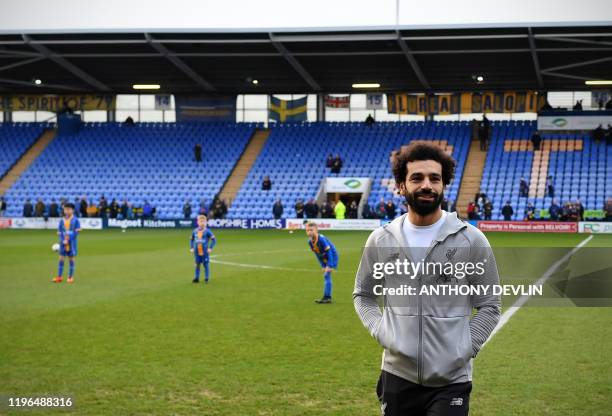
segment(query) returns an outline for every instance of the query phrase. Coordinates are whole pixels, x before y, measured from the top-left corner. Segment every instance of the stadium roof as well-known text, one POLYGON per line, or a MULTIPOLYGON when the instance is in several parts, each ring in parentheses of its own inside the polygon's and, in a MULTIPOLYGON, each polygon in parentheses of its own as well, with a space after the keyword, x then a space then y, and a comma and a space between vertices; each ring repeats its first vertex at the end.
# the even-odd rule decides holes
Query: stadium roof
POLYGON ((353 83, 379 82, 381 91, 432 92, 515 89, 566 90, 586 90, 585 79, 612 79, 612 27, 565 26, 561 27, 526 27, 381 31, 339 31, 300 33, 160 33, 0 34, 0 93, 65 93, 88 92, 133 93, 132 85, 136 83, 161 84, 161 92, 176 93, 340 93, 359 92, 351 87, 353 83), (485 81, 479 84, 474 78, 480 74, 485 81), (35 85, 33 79, 42 79, 42 85, 35 85))

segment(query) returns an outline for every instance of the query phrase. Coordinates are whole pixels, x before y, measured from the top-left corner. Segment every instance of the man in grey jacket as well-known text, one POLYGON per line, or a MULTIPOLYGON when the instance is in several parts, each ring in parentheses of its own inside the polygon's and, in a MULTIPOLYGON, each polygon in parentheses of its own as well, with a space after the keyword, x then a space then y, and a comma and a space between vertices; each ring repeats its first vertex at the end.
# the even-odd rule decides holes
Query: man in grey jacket
POLYGON ((500 319, 500 298, 492 293, 492 286, 500 284, 496 263, 487 239, 478 229, 458 218, 456 214, 443 211, 440 206, 444 196, 444 189, 454 177, 455 161, 438 146, 424 142, 414 142, 393 158, 393 172, 398 190, 406 199, 410 211, 372 232, 366 243, 357 274, 353 296, 356 310, 365 327, 383 348, 382 369, 377 389, 383 415, 468 415, 469 398, 472 387, 472 361, 500 319))

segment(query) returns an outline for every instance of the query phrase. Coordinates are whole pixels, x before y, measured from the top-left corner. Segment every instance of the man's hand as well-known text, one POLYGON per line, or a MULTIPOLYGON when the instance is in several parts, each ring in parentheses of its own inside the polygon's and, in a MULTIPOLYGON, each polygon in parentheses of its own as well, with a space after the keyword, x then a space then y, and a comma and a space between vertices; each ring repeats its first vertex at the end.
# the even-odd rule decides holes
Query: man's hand
POLYGON ((192 249, 191 247, 190 252, 193 253, 194 251, 193 247, 192 249))
POLYGON ((333 269, 330 267, 324 267, 323 270, 326 274, 328 272, 332 272, 333 269))
POLYGON ((212 249, 210 248, 209 247, 207 251, 209 255, 211 252, 212 254, 212 249))

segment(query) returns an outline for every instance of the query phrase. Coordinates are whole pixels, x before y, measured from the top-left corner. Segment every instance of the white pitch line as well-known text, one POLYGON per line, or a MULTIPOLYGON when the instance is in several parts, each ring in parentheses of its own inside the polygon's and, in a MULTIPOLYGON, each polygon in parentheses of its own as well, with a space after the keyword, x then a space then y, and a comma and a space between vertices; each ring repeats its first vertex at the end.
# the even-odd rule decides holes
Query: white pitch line
POLYGON ((249 268, 264 269, 272 270, 291 271, 308 272, 312 272, 314 269, 306 269, 290 268, 275 266, 262 265, 245 263, 231 262, 230 261, 214 260, 211 257, 211 263, 241 267, 249 268))
MULTIPOLYGON (((531 295, 523 295, 517 299, 514 304, 503 313, 497 325, 491 333, 489 337, 482 346, 481 349, 492 339, 494 335, 502 329, 508 322, 513 315, 527 302, 531 295)), ((560 259, 551 265, 546 271, 534 284, 536 286, 544 284, 556 270, 559 266, 561 264, 574 254, 590 241, 594 235, 590 235, 560 259)))

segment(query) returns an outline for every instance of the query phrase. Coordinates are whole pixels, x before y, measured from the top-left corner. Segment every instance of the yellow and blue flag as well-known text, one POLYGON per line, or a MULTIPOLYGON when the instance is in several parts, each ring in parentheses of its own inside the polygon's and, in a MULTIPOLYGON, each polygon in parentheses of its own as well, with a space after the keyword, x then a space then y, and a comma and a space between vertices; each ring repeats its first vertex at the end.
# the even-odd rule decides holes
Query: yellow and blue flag
POLYGON ((302 122, 307 120, 307 97, 293 100, 285 100, 279 99, 270 95, 269 119, 279 122, 302 122))

